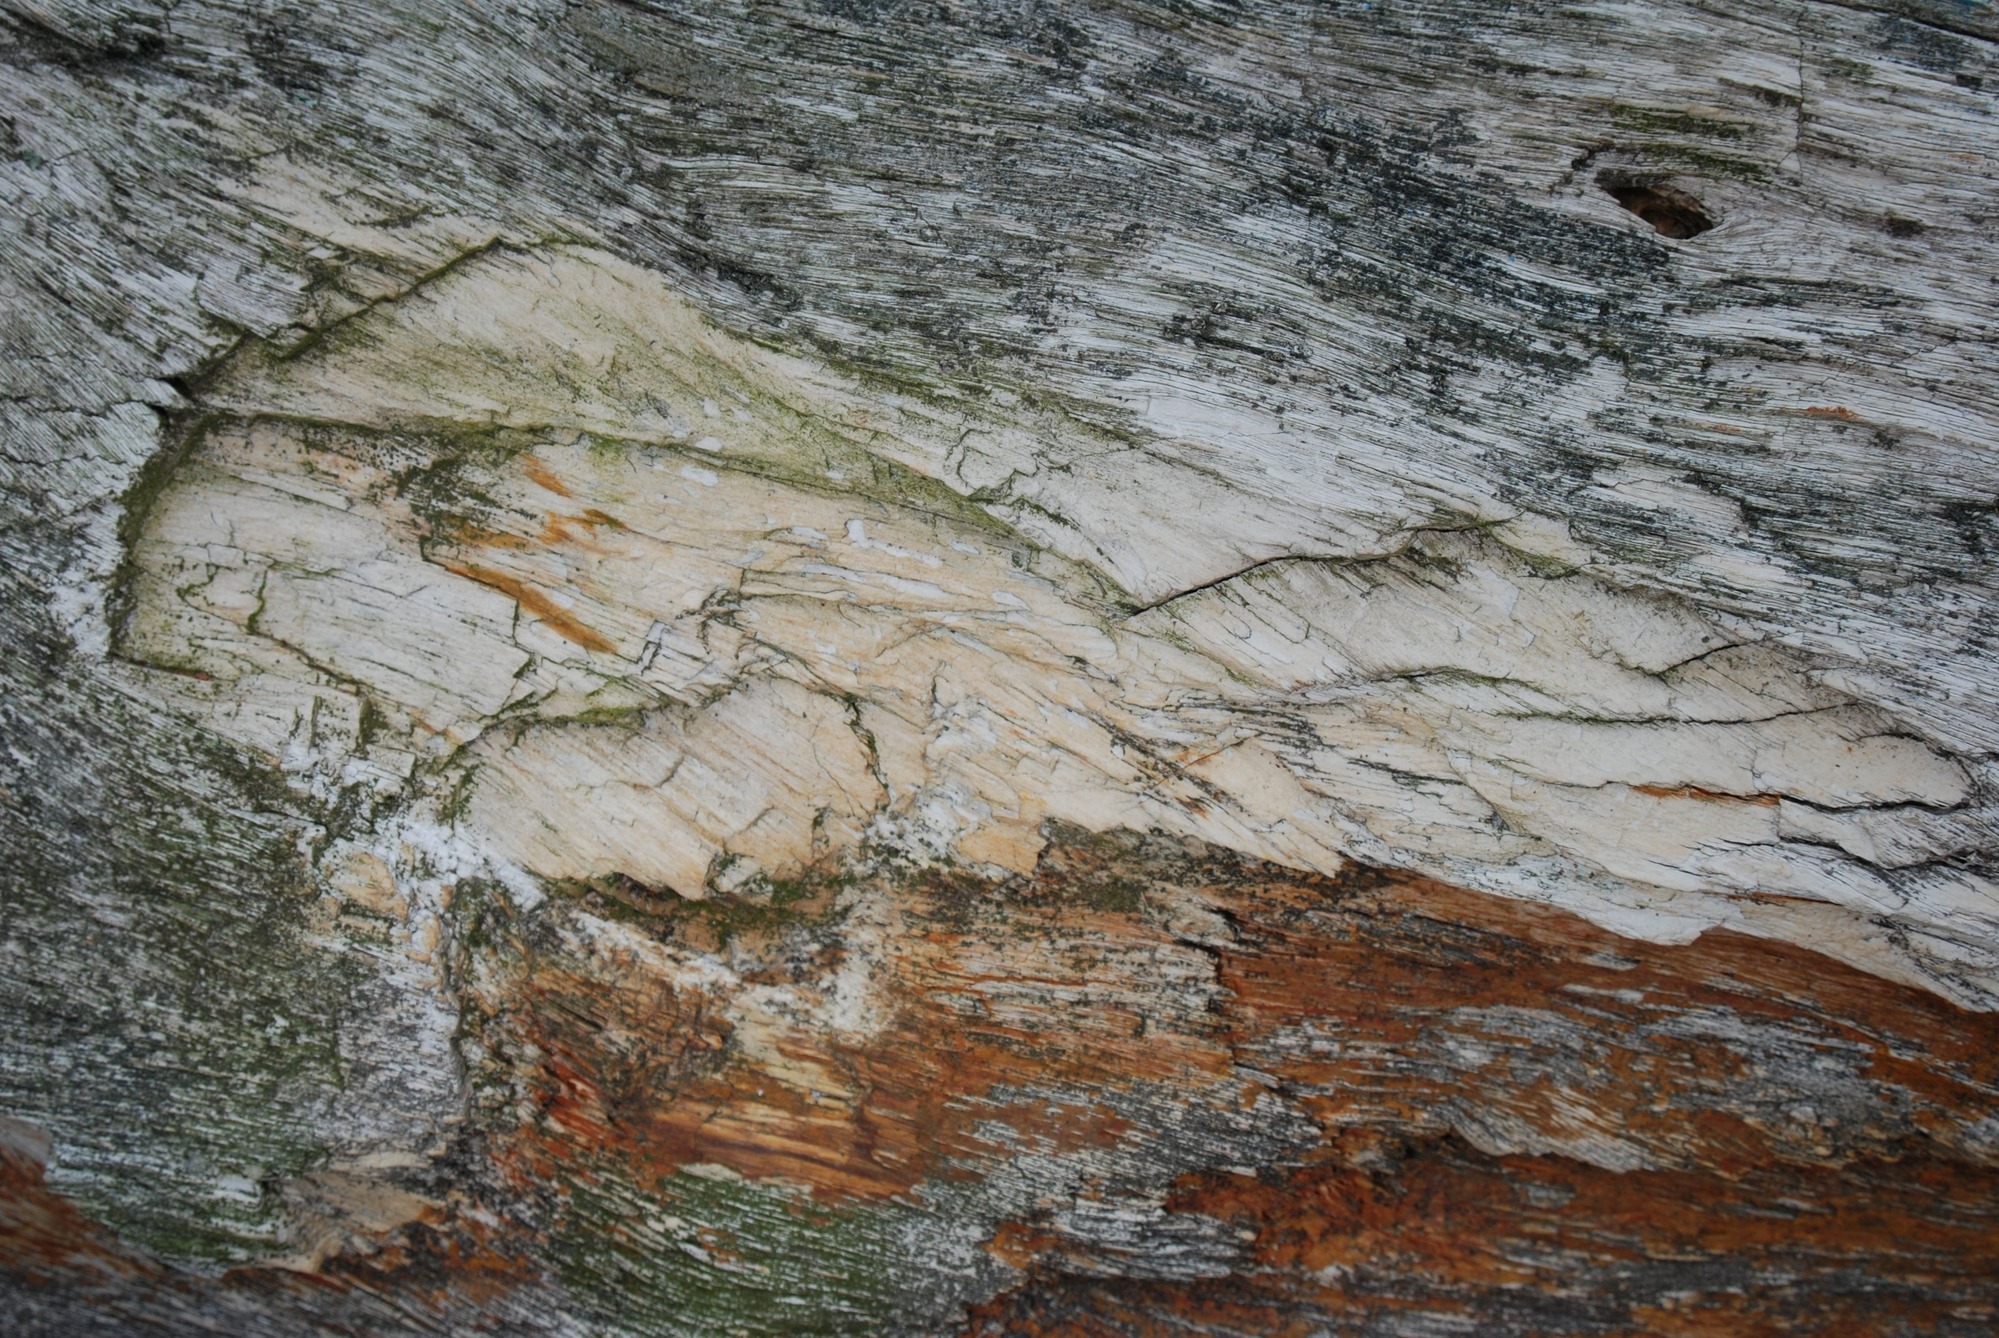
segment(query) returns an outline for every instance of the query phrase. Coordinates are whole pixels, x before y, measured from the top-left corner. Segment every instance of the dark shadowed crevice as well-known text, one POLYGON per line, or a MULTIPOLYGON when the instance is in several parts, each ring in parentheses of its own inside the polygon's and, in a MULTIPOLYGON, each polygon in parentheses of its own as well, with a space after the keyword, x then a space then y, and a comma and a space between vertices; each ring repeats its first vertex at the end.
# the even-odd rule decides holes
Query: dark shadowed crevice
POLYGON ((1650 225, 1661 235, 1678 240, 1688 239, 1710 230, 1715 224, 1699 201, 1682 191, 1659 182, 1642 182, 1613 178, 1600 180, 1603 189, 1623 207, 1650 225))

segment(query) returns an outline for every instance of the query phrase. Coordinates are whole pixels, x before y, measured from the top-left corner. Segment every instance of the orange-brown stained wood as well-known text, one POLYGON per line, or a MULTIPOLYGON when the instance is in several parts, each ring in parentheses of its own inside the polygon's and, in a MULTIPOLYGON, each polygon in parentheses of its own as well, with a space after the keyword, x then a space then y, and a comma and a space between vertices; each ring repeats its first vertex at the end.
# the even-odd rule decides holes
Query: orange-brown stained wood
POLYGON ((1433 883, 1390 878, 1354 892, 1337 913, 1284 911, 1268 896, 1256 921, 1241 902, 1235 907, 1259 934, 1249 951, 1224 954, 1221 971, 1232 996, 1239 1051, 1268 1069, 1309 1087, 1329 1122, 1393 1112, 1406 1120, 1454 1101, 1486 1103, 1563 1142, 1601 1133, 1637 1146, 1649 1162, 1735 1170, 1770 1159, 1817 1162, 1892 1151, 1913 1135, 1934 1137, 1991 1159, 1998 1147, 1989 1133, 1953 1133, 1999 1114, 1999 1029, 1991 1016, 1966 1014, 1932 995, 1860 974, 1804 950, 1718 930, 1683 948, 1636 944, 1542 906, 1484 899, 1433 883), (1333 1054, 1275 1039, 1332 1022, 1329 1035, 1352 1038, 1333 1054), (1447 1069, 1456 1093, 1421 1076, 1447 1069), (1829 1090, 1839 1108, 1814 1105, 1829 1090))
POLYGON ((1414 878, 1360 874, 1335 882, 1216 859, 1173 885, 1227 915, 1237 941, 1222 949, 1179 942, 1157 913, 1093 909, 1074 886, 1103 855, 1071 850, 1055 856, 1037 879, 1008 891, 926 874, 899 888, 904 930, 876 983, 889 1025, 863 1040, 803 1025, 782 1038, 780 1072, 729 1043, 721 1000, 674 998, 666 987, 530 977, 522 985, 551 1123, 583 1144, 622 1144, 651 1168, 717 1160, 749 1175, 784 1175, 836 1196, 889 1197, 932 1177, 976 1176, 1009 1151, 978 1130, 1006 1124, 1023 1143, 1060 1151, 1148 1135, 1103 1105, 1103 1094, 1151 1083, 1191 1101, 1240 1102, 1243 1064, 1273 1078, 1332 1134, 1354 1125, 1421 1133, 1501 1127, 1520 1150, 1556 1152, 1615 1168, 1687 1169, 1734 1177, 1774 1162, 1807 1166, 1898 1155, 1913 1142, 1983 1161, 1994 1154, 1982 1121, 1999 1119, 1999 1042, 1992 1020, 1789 947, 1719 931, 1683 948, 1634 943, 1548 908, 1484 897, 1414 878), (676 1011, 699 1006, 707 1031, 685 1036, 676 1011), (824 1074, 816 1087, 784 1071, 824 1074))
POLYGON ((546 461, 530 452, 521 457, 523 470, 532 481, 545 490, 565 498, 572 497, 572 491, 555 473, 546 461))
POLYGON ((1449 1138, 1362 1152, 1328 1145, 1328 1161, 1286 1172, 1188 1177, 1170 1202, 1174 1210, 1216 1217, 1255 1233, 1249 1259, 1222 1283, 1109 1282, 1043 1267, 1029 1284, 974 1311, 967 1333, 1137 1335, 1200 1332, 1202 1324, 1228 1324, 1228 1331, 1278 1333, 1330 1323, 1338 1333, 1413 1322, 1412 1311, 1467 1321, 1474 1331, 1612 1334, 1859 1334, 1987 1331, 1999 1314, 1991 1254, 1999 1221, 1999 1174, 1928 1161, 1804 1171, 1774 1168, 1737 1180, 1680 1172, 1614 1173, 1552 1157, 1492 1157, 1449 1138))
POLYGON ((1163 951, 1207 963, 1139 920, 1078 906, 1002 910, 976 929, 921 919, 923 910, 955 906, 962 889, 939 880, 918 880, 939 899, 914 903, 920 922, 897 945, 893 974, 879 984, 891 1021, 861 1045, 834 1033, 799 1029, 779 1044, 785 1071, 776 1074, 727 1044, 722 1002, 646 979, 588 980, 578 962, 528 975, 505 1006, 543 1063, 534 1083, 545 1114, 534 1140, 538 1160, 612 1154, 642 1181, 688 1164, 721 1163, 751 1177, 783 1177, 832 1198, 886 1199, 932 1179, 974 1179, 1023 1146, 1050 1153, 1105 1146, 1144 1133, 1098 1100, 1101 1093, 1142 1083, 1170 1085, 1192 1097, 1238 1088, 1227 1051, 1203 1013, 1179 1028, 1153 1026, 1147 1012, 1155 982, 1118 958, 1140 945, 1148 965, 1163 951), (699 1015, 710 1030, 690 1030, 676 1019, 699 1015), (820 1085, 796 1080, 798 1072, 825 1074, 820 1085), (988 1132, 998 1125, 1010 1131, 1003 1145, 988 1132))
MULTIPOLYGON (((1801 950, 1721 931, 1677 948, 1629 941, 1553 909, 1364 869, 1322 879, 1160 839, 1057 832, 1035 876, 999 883, 937 870, 881 874, 775 911, 703 905, 699 914, 641 889, 600 904, 579 892, 465 950, 466 1016, 489 1058, 481 1087, 513 1093, 483 1110, 466 1195, 543 1204, 534 1221, 560 1221, 565 1188, 607 1175, 643 1187, 700 1164, 805 1187, 826 1206, 924 1203, 925 1188, 978 1181, 1027 1156, 1075 1167, 1079 1192, 1116 1198, 1159 1148, 1187 1111, 1275 1129, 1260 1165, 1178 1144, 1168 1218, 1213 1226, 1235 1244, 1225 1275, 1194 1282, 1157 1278, 1069 1222, 1059 1200, 979 1228, 1020 1284, 968 1316, 976 1333, 1345 1332, 1433 1324, 1502 1333, 1989 1333, 1999 1294, 1999 1022, 1801 950), (830 1002, 854 967, 865 967, 869 1022, 835 1025, 830 1002), (893 932, 858 933, 849 916, 859 897, 893 909, 893 932), (614 948, 588 928, 613 913, 628 924, 614 948)), ((374 1288, 449 1309, 452 1270, 486 1269, 496 1295, 536 1284, 513 1272, 532 1244, 509 1236, 454 1262, 446 1221, 408 1226, 359 1267, 374 1288)))
POLYGON ((159 1270, 142 1257, 121 1247, 113 1235, 94 1223, 74 1205, 46 1185, 44 1167, 14 1149, 0 1146, 0 1267, 30 1286, 62 1279, 137 1278, 155 1276, 159 1270))
POLYGON ((1211 875, 1194 886, 1230 918, 1238 941, 1216 956, 1235 1053, 1310 1108, 1327 1132, 1318 1150, 1252 1177, 1216 1171, 1184 1178, 1168 1207, 1254 1233, 1248 1256, 1227 1279, 1192 1284, 1105 1278, 1105 1259, 1073 1241, 1014 1225, 994 1243, 1031 1281, 972 1314, 969 1333, 1093 1334, 1395 1332, 1433 1322, 1474 1332, 1679 1334, 1992 1332, 1999 1309, 1999 1172, 1994 1166, 1999 1057, 1994 1021, 1794 949, 1722 932, 1680 948, 1633 943, 1541 906, 1502 903, 1402 875, 1362 874, 1332 883, 1267 870, 1253 881, 1211 875), (1491 1141, 1568 1155, 1499 1155, 1473 1147, 1454 1127, 1491 1141))
POLYGON ((586 649, 602 653, 616 653, 615 644, 585 624, 572 613, 558 605, 548 593, 535 585, 484 566, 444 559, 440 564, 455 574, 505 594, 563 638, 586 649))

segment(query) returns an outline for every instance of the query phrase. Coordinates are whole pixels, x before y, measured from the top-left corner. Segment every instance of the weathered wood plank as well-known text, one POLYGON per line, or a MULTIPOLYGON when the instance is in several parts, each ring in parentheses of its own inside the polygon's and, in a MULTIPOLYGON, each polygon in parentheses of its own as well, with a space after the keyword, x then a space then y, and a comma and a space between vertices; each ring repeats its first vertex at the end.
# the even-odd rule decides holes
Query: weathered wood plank
POLYGON ((1992 1012, 1999 980, 1993 202, 1999 14, 1984 0, 1883 3, 516 3, 0 2, 0 1161, 1 1310, 22 1331, 418 1332, 1248 1332, 1986 1332, 1992 1327, 1992 1012))

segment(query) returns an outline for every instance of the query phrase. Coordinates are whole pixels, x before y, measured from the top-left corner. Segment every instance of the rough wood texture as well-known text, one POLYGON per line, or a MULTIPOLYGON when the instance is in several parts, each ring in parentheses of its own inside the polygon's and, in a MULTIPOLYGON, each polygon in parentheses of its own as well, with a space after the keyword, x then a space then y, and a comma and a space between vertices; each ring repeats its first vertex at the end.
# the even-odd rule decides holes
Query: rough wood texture
POLYGON ((1773 4, 325 4, 0 0, 0 1148, 0 1312, 16 1331, 730 1333, 1968 1333, 1999 1327, 1999 678, 1995 618, 1996 12, 1984 0, 1773 4))

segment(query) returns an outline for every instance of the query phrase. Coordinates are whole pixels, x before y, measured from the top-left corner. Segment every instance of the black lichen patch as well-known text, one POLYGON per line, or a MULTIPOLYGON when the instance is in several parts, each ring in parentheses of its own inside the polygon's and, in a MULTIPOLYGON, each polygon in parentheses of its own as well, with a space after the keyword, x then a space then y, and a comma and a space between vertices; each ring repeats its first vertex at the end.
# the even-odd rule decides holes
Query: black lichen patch
POLYGON ((1715 224, 1698 200, 1684 192, 1661 183, 1610 179, 1600 184, 1624 208, 1650 225, 1661 235, 1678 240, 1688 239, 1711 229, 1715 224))

